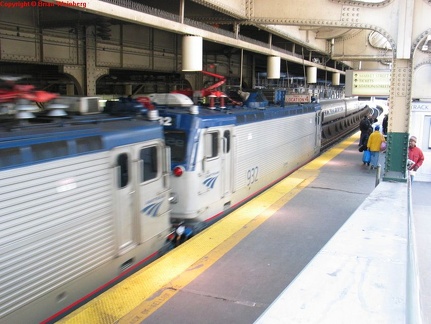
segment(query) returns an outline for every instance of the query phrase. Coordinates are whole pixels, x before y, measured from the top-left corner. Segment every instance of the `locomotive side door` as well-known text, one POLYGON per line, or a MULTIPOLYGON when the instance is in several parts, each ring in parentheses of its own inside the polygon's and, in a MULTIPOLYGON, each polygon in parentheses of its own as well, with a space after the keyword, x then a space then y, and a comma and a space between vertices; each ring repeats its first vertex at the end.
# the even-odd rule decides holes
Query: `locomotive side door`
POLYGON ((315 148, 320 151, 320 147, 322 138, 322 120, 323 118, 322 111, 320 110, 315 113, 315 123, 316 123, 315 127, 316 131, 315 136, 315 148))
POLYGON ((135 174, 136 188, 136 201, 135 210, 138 221, 139 239, 141 243, 146 241, 170 227, 169 218, 169 172, 165 169, 168 167, 167 163, 163 163, 164 159, 169 159, 170 164, 170 158, 163 155, 168 154, 163 149, 162 142, 156 142, 135 146, 133 153, 136 170, 135 174))
POLYGON ((201 194, 204 192, 208 192, 214 190, 217 195, 212 194, 207 202, 230 196, 232 190, 231 187, 231 170, 232 166, 231 153, 231 144, 232 132, 231 128, 224 128, 220 129, 212 129, 207 131, 204 135, 204 157, 202 166, 203 176, 206 178, 202 181, 202 185, 207 189, 201 190, 201 194))
POLYGON ((134 204, 133 204, 135 192, 133 177, 134 177, 132 165, 132 151, 130 147, 121 147, 113 150, 112 160, 114 189, 114 221, 116 230, 118 255, 120 255, 131 249, 137 244, 135 234, 133 230, 137 221, 134 218, 134 204))
POLYGON ((206 130, 203 136, 203 147, 202 172, 199 173, 201 178, 199 181, 200 185, 199 194, 204 204, 211 204, 219 201, 222 196, 223 186, 221 150, 221 134, 220 129, 211 128, 213 129, 206 130))

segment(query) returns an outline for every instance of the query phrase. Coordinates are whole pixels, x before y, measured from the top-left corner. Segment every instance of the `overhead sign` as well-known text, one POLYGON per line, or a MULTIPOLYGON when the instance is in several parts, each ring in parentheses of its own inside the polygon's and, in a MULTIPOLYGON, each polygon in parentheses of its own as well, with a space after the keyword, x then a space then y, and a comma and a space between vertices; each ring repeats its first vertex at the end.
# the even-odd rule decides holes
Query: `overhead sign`
POLYGON ((431 110, 431 102, 413 101, 412 104, 411 111, 418 112, 430 112, 431 110))
POLYGON ((285 95, 285 102, 288 103, 310 103, 311 99, 311 96, 307 94, 288 94, 290 95, 285 95))
POLYGON ((390 76, 391 74, 389 70, 347 70, 346 73, 346 83, 345 81, 346 89, 345 87, 346 96, 389 96, 390 88, 390 76))

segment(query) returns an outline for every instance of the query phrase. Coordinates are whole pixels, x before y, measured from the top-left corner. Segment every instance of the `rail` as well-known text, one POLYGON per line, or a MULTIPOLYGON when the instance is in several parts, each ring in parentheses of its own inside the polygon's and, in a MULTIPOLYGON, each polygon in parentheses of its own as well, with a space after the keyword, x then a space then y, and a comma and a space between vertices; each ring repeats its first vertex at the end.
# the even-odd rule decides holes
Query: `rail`
POLYGON ((415 239, 415 230, 413 217, 412 192, 410 175, 407 180, 408 187, 407 192, 408 206, 407 204, 408 211, 407 215, 408 219, 407 248, 407 258, 406 303, 406 324, 422 324, 423 320, 421 310, 419 297, 420 291, 419 275, 415 239))
MULTIPOLYGON (((407 182, 407 219, 408 217, 407 226, 408 224, 407 233, 407 258, 406 281, 406 323, 411 324, 419 324, 423 323, 420 304, 420 287, 418 266, 415 239, 415 229, 413 215, 411 180, 409 175, 407 182)), ((379 185, 381 176, 381 168, 379 165, 377 168, 375 184, 376 188, 379 185)))

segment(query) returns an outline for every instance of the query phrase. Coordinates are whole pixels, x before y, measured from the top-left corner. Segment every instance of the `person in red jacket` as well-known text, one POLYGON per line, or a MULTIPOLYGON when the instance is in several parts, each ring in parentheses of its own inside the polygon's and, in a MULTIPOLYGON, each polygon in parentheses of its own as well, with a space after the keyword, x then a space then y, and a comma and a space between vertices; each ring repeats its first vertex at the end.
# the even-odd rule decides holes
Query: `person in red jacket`
POLYGON ((419 167, 423 164, 424 160, 424 156, 422 150, 418 147, 416 145, 417 139, 415 136, 411 136, 409 140, 408 155, 408 168, 411 179, 412 182, 414 177, 414 176, 419 167))

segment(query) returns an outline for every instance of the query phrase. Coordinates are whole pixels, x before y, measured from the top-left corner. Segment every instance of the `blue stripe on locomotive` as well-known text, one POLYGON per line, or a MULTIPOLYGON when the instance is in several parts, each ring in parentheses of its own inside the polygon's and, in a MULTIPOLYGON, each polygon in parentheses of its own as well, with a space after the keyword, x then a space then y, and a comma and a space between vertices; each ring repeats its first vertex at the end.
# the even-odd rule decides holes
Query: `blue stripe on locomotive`
POLYGON ((194 171, 196 164, 196 146, 189 144, 198 142, 200 132, 204 129, 212 127, 225 126, 229 125, 236 126, 244 124, 256 123, 262 121, 310 113, 315 113, 321 110, 320 104, 316 103, 308 104, 295 104, 282 107, 273 106, 264 109, 250 108, 216 109, 212 110, 208 109, 200 109, 198 114, 190 114, 188 109, 180 108, 166 108, 160 110, 160 116, 172 118, 172 126, 165 126, 165 130, 170 131, 180 130, 186 134, 187 144, 185 157, 185 161, 177 162, 172 161, 171 168, 181 165, 185 167, 186 171, 194 171))
POLYGON ((129 118, 110 118, 108 117, 93 124, 89 122, 59 126, 54 126, 41 125, 38 127, 34 124, 29 127, 22 127, 12 131, 0 126, 0 170, 18 167, 91 153, 110 150, 116 147, 163 138, 163 132, 162 128, 158 122, 152 122, 141 120, 133 120, 129 118), (47 150, 43 158, 35 158, 32 150, 38 145, 54 145, 57 143, 66 143, 63 152, 58 152, 47 150), (78 151, 76 142, 82 140, 90 139, 97 140, 99 144, 82 148, 78 151))

